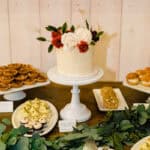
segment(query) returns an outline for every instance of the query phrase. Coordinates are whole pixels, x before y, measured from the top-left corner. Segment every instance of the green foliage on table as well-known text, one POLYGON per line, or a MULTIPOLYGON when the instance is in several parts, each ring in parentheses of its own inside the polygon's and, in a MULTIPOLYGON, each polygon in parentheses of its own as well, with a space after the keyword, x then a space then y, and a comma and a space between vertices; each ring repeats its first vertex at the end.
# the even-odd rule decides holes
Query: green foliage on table
POLYGON ((99 146, 106 145, 111 147, 115 149, 116 150, 123 150, 123 145, 127 145, 130 146, 136 142, 140 139, 145 136, 150 135, 150 105, 147 109, 142 105, 141 105, 137 107, 134 107, 130 110, 111 112, 107 113, 104 121, 96 125, 91 127, 85 124, 79 125, 76 129, 75 127, 74 132, 63 135, 54 139, 47 139, 36 134, 33 135, 32 138, 28 138, 23 136, 28 130, 28 129, 22 126, 16 129, 7 130, 7 127, 10 123, 8 119, 3 119, 0 124, 0 150, 4 150, 8 149, 9 150, 82 150, 84 145, 86 141, 91 140, 95 141, 98 147, 99 146))

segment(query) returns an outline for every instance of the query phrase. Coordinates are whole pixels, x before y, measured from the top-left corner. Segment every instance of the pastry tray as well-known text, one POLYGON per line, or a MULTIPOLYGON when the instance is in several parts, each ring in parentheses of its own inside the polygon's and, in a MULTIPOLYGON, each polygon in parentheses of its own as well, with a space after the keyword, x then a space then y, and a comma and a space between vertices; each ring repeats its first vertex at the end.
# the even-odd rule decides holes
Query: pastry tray
POLYGON ((150 87, 147 87, 140 84, 136 85, 132 86, 134 85, 130 85, 125 81, 124 80, 123 85, 136 90, 150 94, 150 87))
POLYGON ((119 105, 117 109, 108 109, 103 107, 103 98, 100 91, 102 90, 100 89, 93 89, 93 91, 97 104, 100 111, 118 111, 128 109, 128 106, 125 99, 122 94, 119 88, 115 88, 113 89, 116 94, 116 95, 119 100, 119 105))
POLYGON ((45 82, 38 82, 32 85, 25 85, 18 88, 12 88, 8 90, 4 91, 0 91, 0 95, 3 95, 13 93, 20 91, 21 91, 34 88, 44 86, 49 84, 51 82, 48 80, 45 82))

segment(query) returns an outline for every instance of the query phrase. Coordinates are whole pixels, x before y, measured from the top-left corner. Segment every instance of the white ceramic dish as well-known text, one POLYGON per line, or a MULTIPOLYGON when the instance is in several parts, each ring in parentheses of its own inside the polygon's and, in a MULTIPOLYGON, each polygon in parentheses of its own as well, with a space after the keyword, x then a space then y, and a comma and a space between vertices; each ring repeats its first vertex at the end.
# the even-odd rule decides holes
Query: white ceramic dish
MULTIPOLYGON (((46 134, 52 130, 55 126, 58 120, 58 113, 55 106, 51 103, 47 101, 46 101, 49 106, 49 107, 51 111, 51 117, 50 117, 46 127, 41 130, 43 130, 40 134, 40 136, 42 136, 46 134)), ((20 121, 22 117, 22 115, 21 111, 24 106, 24 103, 22 104, 21 105, 17 107, 12 116, 12 124, 14 128, 18 128, 20 125, 20 121)), ((25 136, 29 137, 33 136, 30 134, 25 134, 25 136)))
POLYGON ((133 103, 133 106, 136 107, 140 105, 144 105, 145 109, 147 109, 150 105, 150 104, 146 103, 133 103))
POLYGON ((39 82, 32 85, 25 85, 19 88, 12 88, 6 91, 0 91, 0 95, 3 95, 13 93, 20 91, 21 91, 34 88, 44 86, 49 84, 51 82, 49 80, 45 82, 39 82))
POLYGON ((114 111, 119 110, 117 111, 121 110, 125 110, 126 107, 128 110, 128 106, 120 90, 121 89, 115 88, 114 89, 114 90, 118 99, 119 99, 119 107, 116 109, 108 109, 103 107, 103 99, 101 95, 100 89, 93 89, 93 91, 97 104, 100 111, 114 111))
POLYGON ((140 91, 150 94, 150 87, 147 87, 140 84, 136 85, 132 86, 134 85, 130 85, 125 81, 124 80, 123 85, 124 85, 130 88, 135 89, 139 91, 140 91))
POLYGON ((146 136, 148 137, 145 137, 140 140, 135 144, 133 146, 131 149, 132 150, 139 150, 141 144, 143 144, 149 137, 150 139, 150 136, 146 136))

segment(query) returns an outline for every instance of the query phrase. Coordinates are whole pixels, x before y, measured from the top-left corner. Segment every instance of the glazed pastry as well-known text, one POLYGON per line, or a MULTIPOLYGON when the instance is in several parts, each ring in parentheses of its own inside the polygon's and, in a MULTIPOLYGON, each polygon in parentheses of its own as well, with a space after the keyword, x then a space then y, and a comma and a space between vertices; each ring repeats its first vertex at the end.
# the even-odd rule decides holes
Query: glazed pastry
POLYGON ((25 81, 23 80, 27 79, 27 75, 18 75, 15 79, 15 80, 20 81, 25 81))
POLYGON ((143 78, 141 77, 143 76, 147 73, 146 70, 137 70, 136 72, 138 75, 139 79, 143 78))
POLYGON ((126 79, 128 83, 128 84, 132 85, 136 85, 139 84, 139 78, 137 73, 128 73, 126 77, 126 79))
POLYGON ((3 83, 0 83, 0 91, 5 91, 11 88, 10 87, 10 86, 3 83))
POLYGON ((18 88, 22 86, 23 84, 23 82, 19 81, 14 81, 10 83, 10 88, 18 88))
POLYGON ((35 122, 33 126, 34 129, 36 130, 40 130, 42 128, 42 124, 38 122, 35 122))
POLYGON ((144 86, 150 87, 150 74, 148 74, 144 75, 141 79, 141 84, 144 86))
POLYGON ((117 109, 119 105, 119 101, 117 97, 115 92, 114 91, 112 87, 103 87, 100 91, 103 98, 103 107, 109 109, 117 109))

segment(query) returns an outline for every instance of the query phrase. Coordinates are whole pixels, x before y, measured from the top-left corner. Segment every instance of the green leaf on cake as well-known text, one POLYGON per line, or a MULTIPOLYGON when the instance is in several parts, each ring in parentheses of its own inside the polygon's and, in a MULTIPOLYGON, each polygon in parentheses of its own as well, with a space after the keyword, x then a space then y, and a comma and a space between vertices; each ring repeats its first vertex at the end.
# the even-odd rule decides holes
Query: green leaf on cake
POLYGON ((67 30, 67 23, 65 22, 62 27, 62 31, 64 34, 67 30))
POLYGON ((73 24, 70 29, 73 33, 75 30, 75 28, 73 24))
POLYGON ((49 44, 48 51, 49 52, 51 52, 53 48, 53 47, 52 43, 50 46, 49 44))
POLYGON ((98 37, 104 34, 104 31, 101 31, 97 33, 97 35, 98 37))
POLYGON ((90 44, 92 45, 95 45, 95 42, 93 41, 92 40, 90 44))
POLYGON ((42 41, 47 41, 46 38, 42 37, 38 37, 37 40, 42 41))
POLYGON ((86 23, 86 27, 89 31, 89 24, 87 20, 84 22, 86 23))
POLYGON ((49 25, 50 26, 45 27, 47 31, 56 31, 57 33, 57 28, 53 26, 49 25))

